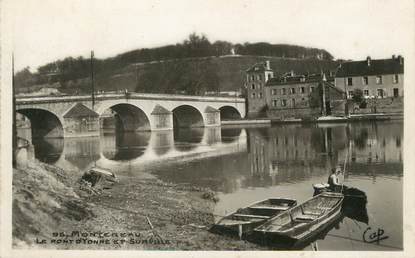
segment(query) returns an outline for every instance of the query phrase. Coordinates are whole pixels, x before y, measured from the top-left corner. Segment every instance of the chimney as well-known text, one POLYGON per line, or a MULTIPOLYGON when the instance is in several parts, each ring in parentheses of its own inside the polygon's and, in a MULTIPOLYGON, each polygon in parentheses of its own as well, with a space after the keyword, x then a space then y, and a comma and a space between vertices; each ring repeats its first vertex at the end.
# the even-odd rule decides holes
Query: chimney
POLYGON ((268 59, 265 63, 266 65, 266 69, 270 70, 271 69, 270 66, 270 62, 268 59))
POLYGON ((393 61, 396 57, 393 53, 392 58, 393 61))
POLYGON ((294 75, 294 71, 292 69, 290 72, 290 76, 293 77, 294 75))
POLYGON ((367 62, 367 66, 370 66, 371 64, 371 60, 370 56, 367 56, 366 60, 367 62))

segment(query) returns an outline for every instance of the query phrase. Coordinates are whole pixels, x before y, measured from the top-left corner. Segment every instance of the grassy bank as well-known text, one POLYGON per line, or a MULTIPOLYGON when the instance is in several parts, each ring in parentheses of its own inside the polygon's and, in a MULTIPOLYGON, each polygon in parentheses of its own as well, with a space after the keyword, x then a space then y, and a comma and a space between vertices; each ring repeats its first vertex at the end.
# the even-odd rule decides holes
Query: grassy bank
POLYGON ((167 184, 151 176, 139 178, 118 177, 119 181, 115 183, 107 183, 93 188, 78 179, 82 176, 76 172, 67 171, 38 162, 31 162, 26 170, 14 169, 13 184, 13 244, 15 248, 92 249, 144 249, 167 250, 255 250, 261 247, 247 242, 229 237, 212 234, 206 230, 214 221, 213 209, 216 200, 214 194, 208 189, 202 189, 188 185, 167 184))

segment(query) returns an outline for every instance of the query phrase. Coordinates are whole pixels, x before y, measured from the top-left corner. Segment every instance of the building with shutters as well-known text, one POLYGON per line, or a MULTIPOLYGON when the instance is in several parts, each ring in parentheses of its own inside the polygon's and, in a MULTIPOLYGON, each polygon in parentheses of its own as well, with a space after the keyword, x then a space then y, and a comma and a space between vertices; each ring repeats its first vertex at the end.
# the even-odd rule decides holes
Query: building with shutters
POLYGON ((328 76, 321 74, 315 74, 295 75, 293 72, 272 78, 266 83, 265 92, 267 107, 267 116, 272 119, 283 120, 287 118, 306 118, 313 119, 322 115, 329 115, 336 113, 343 115, 344 110, 343 92, 333 86, 334 79, 333 75, 327 72, 328 76), (325 98, 325 105, 322 104, 323 94, 325 98), (324 94, 322 92, 324 83, 324 94), (337 103, 340 101, 341 106, 337 103))
POLYGON ((266 116, 265 85, 267 81, 274 77, 274 73, 271 69, 269 60, 265 62, 258 63, 246 70, 245 84, 247 95, 247 116, 250 117, 266 116))
POLYGON ((404 93, 403 85, 404 73, 404 58, 401 56, 392 56, 392 59, 372 59, 369 57, 362 61, 354 61, 342 63, 339 67, 335 79, 335 86, 345 92, 348 99, 351 99, 356 89, 360 89, 362 91, 364 98, 368 99, 379 98, 377 99, 403 97, 404 93))

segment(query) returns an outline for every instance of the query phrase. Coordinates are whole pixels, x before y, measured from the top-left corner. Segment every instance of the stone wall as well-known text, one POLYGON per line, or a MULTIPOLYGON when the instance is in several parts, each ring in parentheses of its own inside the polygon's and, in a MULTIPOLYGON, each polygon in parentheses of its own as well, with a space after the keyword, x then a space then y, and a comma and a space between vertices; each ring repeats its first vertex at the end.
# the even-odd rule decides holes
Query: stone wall
MULTIPOLYGON (((268 109, 267 113, 268 118, 275 120, 281 120, 291 118, 314 119, 322 115, 321 108, 314 108, 306 107, 304 108, 298 108, 276 109, 268 109)), ((331 100, 330 103, 331 111, 331 115, 336 116, 344 116, 346 111, 346 100, 331 100)))
POLYGON ((64 127, 65 125, 65 137, 89 136, 98 136, 99 134, 99 118, 97 117, 81 117, 77 118, 65 118, 64 127))
POLYGON ((288 109, 271 109, 267 111, 267 116, 272 120, 283 120, 289 118, 297 118, 312 119, 321 115, 321 109, 319 108, 292 108, 288 109))
POLYGON ((403 114, 404 110, 404 102, 403 97, 388 97, 390 98, 374 99, 366 99, 367 104, 367 108, 359 108, 359 105, 350 101, 348 103, 349 114, 366 114, 379 113, 392 114, 390 113, 397 114, 403 114))

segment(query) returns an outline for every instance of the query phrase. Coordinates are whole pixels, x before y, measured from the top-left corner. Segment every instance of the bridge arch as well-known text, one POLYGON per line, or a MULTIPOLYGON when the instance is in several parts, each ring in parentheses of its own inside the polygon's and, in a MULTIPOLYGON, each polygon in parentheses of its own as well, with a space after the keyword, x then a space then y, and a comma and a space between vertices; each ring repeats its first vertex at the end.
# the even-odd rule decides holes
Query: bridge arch
POLYGON ((234 128, 221 128, 221 139, 223 143, 231 143, 237 141, 241 136, 242 132, 243 132, 241 128, 236 127, 234 128))
POLYGON ((46 109, 38 108, 18 108, 16 112, 23 115, 29 119, 31 126, 32 138, 64 138, 64 132, 63 123, 60 117, 51 111, 46 109))
POLYGON ((220 112, 221 121, 222 120, 233 120, 242 119, 242 115, 240 113, 238 109, 232 106, 223 106, 219 108, 220 112))
POLYGON ((135 105, 128 103, 118 103, 108 107, 100 113, 100 125, 101 129, 113 129, 119 132, 150 131, 151 127, 149 118, 145 112, 140 108, 135 105))
POLYGON ((102 139, 103 141, 102 155, 108 160, 121 161, 131 161, 136 159, 144 155, 149 146, 148 147, 151 134, 150 132, 139 132, 137 133, 131 132, 126 134, 104 135, 102 139))
POLYGON ((202 113, 196 108, 192 106, 188 105, 181 105, 176 107, 172 110, 173 114, 173 127, 178 128, 185 128, 204 127, 204 121, 202 113))

